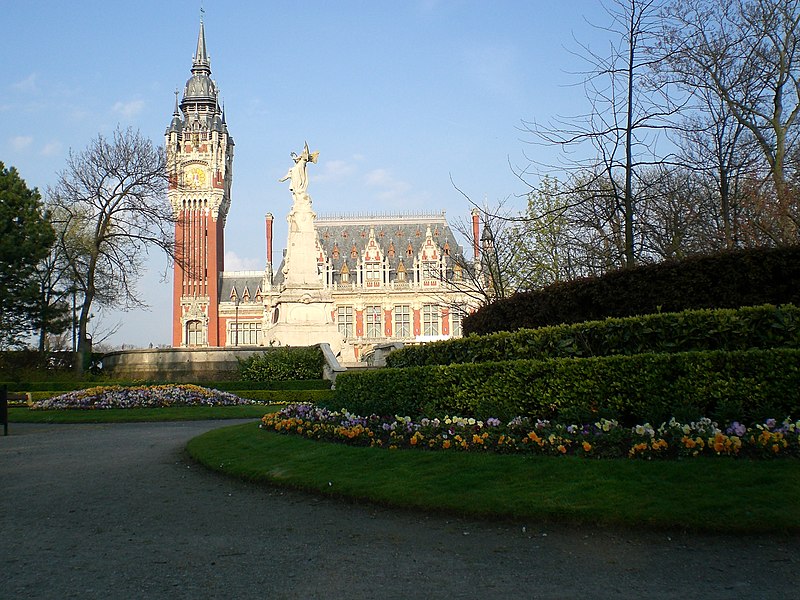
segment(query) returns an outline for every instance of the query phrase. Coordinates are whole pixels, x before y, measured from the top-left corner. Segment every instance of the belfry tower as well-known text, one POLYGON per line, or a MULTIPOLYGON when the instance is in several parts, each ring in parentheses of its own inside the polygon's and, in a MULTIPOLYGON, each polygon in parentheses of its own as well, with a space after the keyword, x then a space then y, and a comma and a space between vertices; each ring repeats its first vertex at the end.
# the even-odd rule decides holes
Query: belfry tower
POLYGON ((173 304, 173 346, 219 346, 222 339, 219 315, 219 288, 224 265, 224 226, 230 203, 234 142, 228 133, 224 113, 219 104, 217 86, 211 78, 210 62, 206 49, 204 25, 201 19, 196 51, 181 102, 176 91, 175 107, 171 123, 165 132, 167 169, 169 178, 167 195, 176 217, 173 304))

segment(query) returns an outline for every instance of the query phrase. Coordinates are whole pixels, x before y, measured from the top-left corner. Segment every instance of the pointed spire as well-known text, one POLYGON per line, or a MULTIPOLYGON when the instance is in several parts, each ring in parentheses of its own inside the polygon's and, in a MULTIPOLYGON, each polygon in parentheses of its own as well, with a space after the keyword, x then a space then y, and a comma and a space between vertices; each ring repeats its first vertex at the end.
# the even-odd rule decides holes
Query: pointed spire
POLYGON ((196 52, 193 60, 192 73, 203 72, 209 75, 211 71, 209 58, 207 53, 204 30, 204 25, 201 14, 201 19, 196 52))
POLYGON ((180 116, 179 107, 179 101, 178 99, 179 95, 179 91, 176 86, 175 93, 175 104, 174 109, 173 116, 180 116))

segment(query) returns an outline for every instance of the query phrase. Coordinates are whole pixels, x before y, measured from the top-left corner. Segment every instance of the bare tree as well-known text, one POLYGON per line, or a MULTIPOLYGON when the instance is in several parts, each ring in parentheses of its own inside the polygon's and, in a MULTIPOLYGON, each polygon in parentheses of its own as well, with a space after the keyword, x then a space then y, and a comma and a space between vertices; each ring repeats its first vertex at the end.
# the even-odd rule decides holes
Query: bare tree
POLYGON ((656 0, 616 0, 608 11, 612 24, 605 29, 612 37, 609 54, 600 54, 583 45, 579 54, 590 66, 584 74, 584 90, 590 105, 589 113, 581 116, 557 119, 547 127, 524 121, 524 126, 539 142, 562 147, 566 162, 559 167, 568 173, 566 189, 577 193, 581 201, 599 201, 602 211, 610 207, 620 223, 623 237, 622 264, 630 267, 638 260, 635 239, 636 215, 635 179, 640 168, 663 161, 655 157, 655 146, 659 136, 678 109, 668 97, 668 85, 654 86, 651 78, 655 64, 661 59, 651 51, 656 45, 655 37, 660 29, 659 4, 656 0), (587 158, 572 158, 582 154, 587 158))
POLYGON ((800 2, 796 0, 674 0, 665 12, 666 22, 662 40, 670 61, 671 68, 680 78, 685 87, 717 96, 738 124, 749 132, 759 149, 765 163, 765 180, 771 180, 774 190, 779 227, 771 236, 775 242, 796 240, 799 220, 794 194, 790 184, 791 177, 787 170, 787 160, 797 140, 797 127, 800 110, 800 2))
POLYGON ((89 351, 87 327, 94 302, 102 306, 128 308, 144 305, 135 289, 149 249, 155 246, 173 257, 174 215, 166 199, 166 174, 164 151, 132 129, 117 129, 109 140, 99 134, 81 153, 70 153, 66 169, 60 173, 56 186, 49 191, 50 203, 57 207, 61 221, 57 225, 62 232, 61 241, 81 297, 78 321, 78 352, 82 355, 89 351))

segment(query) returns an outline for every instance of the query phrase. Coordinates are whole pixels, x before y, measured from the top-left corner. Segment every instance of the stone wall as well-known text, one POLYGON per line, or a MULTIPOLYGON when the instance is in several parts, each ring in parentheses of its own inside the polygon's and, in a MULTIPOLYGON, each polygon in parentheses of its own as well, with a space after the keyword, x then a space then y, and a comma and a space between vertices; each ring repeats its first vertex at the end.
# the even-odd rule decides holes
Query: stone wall
MULTIPOLYGON (((179 348, 127 350, 108 353, 103 358, 103 371, 118 379, 175 382, 220 381, 238 378, 238 359, 243 359, 253 354, 264 352, 265 348, 179 348)), ((335 374, 344 370, 340 365, 327 344, 320 344, 327 364, 323 375, 324 379, 335 380, 335 374)))

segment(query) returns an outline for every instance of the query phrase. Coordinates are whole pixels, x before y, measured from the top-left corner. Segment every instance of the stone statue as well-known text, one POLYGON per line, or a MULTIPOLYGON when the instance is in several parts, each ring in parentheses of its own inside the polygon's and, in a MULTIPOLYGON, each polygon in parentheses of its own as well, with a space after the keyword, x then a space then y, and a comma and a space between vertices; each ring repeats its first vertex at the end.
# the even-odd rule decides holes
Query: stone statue
POLYGON ((316 163, 319 152, 310 153, 307 141, 302 152, 299 156, 293 152, 291 154, 295 164, 279 182, 290 180, 290 190, 297 201, 303 199, 307 194, 308 181, 307 170, 307 162, 316 163))

